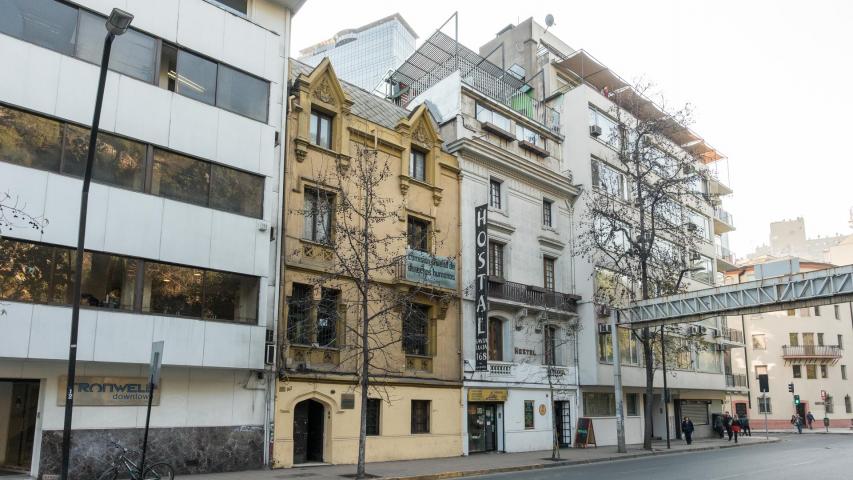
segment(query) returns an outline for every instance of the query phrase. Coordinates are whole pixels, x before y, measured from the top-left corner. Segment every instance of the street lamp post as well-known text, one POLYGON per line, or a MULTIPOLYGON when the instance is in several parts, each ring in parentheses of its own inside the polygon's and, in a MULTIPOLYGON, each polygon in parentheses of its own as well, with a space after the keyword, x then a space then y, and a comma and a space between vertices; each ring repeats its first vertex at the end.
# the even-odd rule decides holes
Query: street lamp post
POLYGON ((110 53, 114 38, 126 32, 134 15, 114 7, 106 23, 107 34, 105 38, 101 63, 98 86, 86 160, 81 197, 73 286, 71 329, 70 336, 62 447, 61 480, 68 480, 72 419, 76 370, 76 364, 83 261, 88 201, 98 131, 110 53))

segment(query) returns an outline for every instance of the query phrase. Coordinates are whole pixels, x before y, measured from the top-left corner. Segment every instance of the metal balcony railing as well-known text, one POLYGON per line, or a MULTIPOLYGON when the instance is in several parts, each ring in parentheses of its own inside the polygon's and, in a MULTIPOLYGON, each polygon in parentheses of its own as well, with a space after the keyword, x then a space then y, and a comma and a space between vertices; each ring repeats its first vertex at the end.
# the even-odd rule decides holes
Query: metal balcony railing
POLYGON ((716 253, 719 258, 731 264, 735 265, 735 260, 734 255, 730 249, 724 246, 717 244, 716 247, 716 253))
POLYGON ((577 302, 578 296, 564 293, 549 291, 539 287, 507 281, 489 280, 489 297, 495 299, 501 299, 541 308, 549 308, 561 311, 575 313, 577 312, 577 302))
POLYGON ((728 212, 720 207, 714 207, 714 216, 721 221, 727 225, 734 226, 733 219, 732 215, 728 212))
POLYGON ((788 359, 800 358, 801 359, 839 359, 842 355, 842 349, 838 346, 827 345, 827 346, 812 345, 790 346, 782 346, 783 352, 783 358, 788 359))
POLYGON ((746 375, 740 374, 725 374, 726 382, 726 386, 730 388, 736 388, 743 387, 743 388, 747 387, 747 379, 746 375))

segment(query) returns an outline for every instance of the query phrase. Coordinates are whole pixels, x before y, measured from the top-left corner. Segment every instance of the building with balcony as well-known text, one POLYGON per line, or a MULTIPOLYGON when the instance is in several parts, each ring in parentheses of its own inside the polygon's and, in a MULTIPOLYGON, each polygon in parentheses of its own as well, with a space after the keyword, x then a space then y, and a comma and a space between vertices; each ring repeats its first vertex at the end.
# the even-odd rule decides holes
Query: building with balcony
POLYGON ((299 51, 299 61, 315 67, 325 58, 329 58, 340 79, 371 92, 378 89, 384 92, 384 81, 387 75, 403 63, 413 52, 418 35, 400 14, 396 13, 389 16, 359 27, 340 31, 332 37, 299 51))
POLYGON ((0 3, 0 49, 5 67, 0 70, 0 192, 7 192, 28 214, 48 221, 41 230, 15 224, 0 239, 0 466, 37 476, 59 473, 71 311, 72 271, 83 171, 95 98, 106 16, 113 4, 135 15, 130 31, 115 40, 107 79, 89 202, 83 276, 71 456, 72 478, 96 478, 113 452, 108 439, 139 449, 147 399, 147 370, 153 341, 164 340, 162 385, 153 398, 149 458, 168 460, 179 474, 261 468, 266 461, 272 370, 265 365, 264 348, 274 326, 277 274, 276 236, 283 151, 276 141, 284 124, 283 103, 291 19, 303 2, 283 0, 203 1, 10 1, 0 3))
MULTIPOLYGON (((560 172, 571 172, 572 183, 583 188, 582 198, 569 208, 577 237, 585 217, 589 198, 604 191, 626 204, 635 201, 634 190, 622 168, 609 135, 620 130, 614 111, 620 108, 628 123, 645 114, 665 116, 652 101, 641 98, 631 85, 584 50, 576 50, 529 18, 516 25, 508 25, 478 51, 488 60, 504 62, 519 80, 543 89, 547 105, 559 113, 562 154, 557 163, 560 172), (631 110, 631 105, 641 105, 640 110, 631 110)), ((707 288, 717 283, 723 248, 728 246, 726 233, 733 229, 730 218, 719 209, 721 196, 732 192, 721 179, 719 165, 725 158, 693 131, 675 123, 667 130, 666 149, 692 161, 692 171, 697 171, 699 179, 682 198, 674 199, 673 209, 683 225, 689 226, 697 238, 695 251, 688 253, 693 270, 685 280, 689 289, 707 288)), ((721 413, 731 395, 726 376, 725 357, 733 342, 717 334, 730 328, 723 320, 711 319, 700 323, 703 347, 679 354, 670 368, 669 386, 672 400, 669 410, 671 435, 676 437, 680 424, 675 418, 689 414, 697 427, 696 436, 710 433, 712 413, 721 413)), ((589 301, 579 304, 578 312, 580 324, 578 357, 580 394, 578 415, 594 417, 596 438, 599 444, 616 444, 616 431, 611 339, 612 333, 605 324, 608 310, 589 301)), ((646 382, 640 344, 626 331, 620 333, 623 382, 625 389, 627 443, 643 443, 643 395, 646 382)), ((572 292, 585 299, 597 298, 599 289, 614 285, 620 280, 604 265, 595 265, 580 254, 571 261, 572 292)), ((661 372, 657 368, 653 404, 655 437, 661 438, 665 429, 661 372)), ((635 230, 637 218, 622 218, 627 230, 635 230)))
MULTIPOLYGON (((766 413, 769 428, 790 428, 790 416, 796 412, 805 417, 810 410, 822 429, 824 417, 830 418, 830 426, 848 428, 853 420, 853 381, 848 378, 848 369, 853 363, 853 357, 848 352, 853 336, 853 307, 848 303, 800 308, 777 312, 749 315, 742 320, 746 328, 746 347, 742 352, 736 351, 733 361, 739 370, 744 371, 748 377, 749 400, 739 408, 748 410, 754 428, 761 426, 766 413), (757 377, 762 374, 768 374, 769 390, 765 395, 760 390, 757 377), (800 405, 794 405, 793 395, 799 395, 800 405), (794 393, 789 392, 788 384, 794 384, 794 393)), ((748 262, 726 273, 726 283, 734 284, 778 276, 829 268, 833 265, 795 258, 762 257, 748 262)))
POLYGON ((563 140, 559 113, 543 98, 542 92, 455 41, 453 37, 438 30, 390 78, 392 99, 411 109, 426 105, 437 117, 445 149, 456 156, 462 176, 460 201, 462 314, 463 414, 463 453, 489 451, 515 452, 551 449, 554 439, 555 416, 559 444, 570 445, 577 408, 576 370, 574 360, 578 296, 574 295, 573 270, 570 245, 572 205, 579 192, 567 170, 561 168, 563 140), (481 206, 487 210, 487 241, 482 244, 489 277, 483 280, 489 302, 478 344, 475 323, 475 208, 481 206), (477 368, 477 355, 486 362, 477 368))
POLYGON ((425 105, 409 111, 340 79, 328 59, 313 67, 291 60, 292 89, 287 133, 288 163, 284 186, 286 212, 282 255, 285 269, 279 335, 280 352, 276 402, 274 467, 287 467, 315 462, 345 464, 357 462, 362 400, 359 381, 365 369, 361 347, 364 328, 368 328, 368 368, 371 385, 368 393, 366 458, 368 462, 457 456, 462 452, 461 413, 460 312, 457 273, 460 180, 457 158, 443 151, 437 125, 425 105), (360 218, 369 224, 367 241, 362 240, 360 218), (363 266, 369 273, 368 281, 358 274, 363 266), (373 213, 359 208, 364 200, 373 213), (366 308, 361 291, 369 295, 366 308))

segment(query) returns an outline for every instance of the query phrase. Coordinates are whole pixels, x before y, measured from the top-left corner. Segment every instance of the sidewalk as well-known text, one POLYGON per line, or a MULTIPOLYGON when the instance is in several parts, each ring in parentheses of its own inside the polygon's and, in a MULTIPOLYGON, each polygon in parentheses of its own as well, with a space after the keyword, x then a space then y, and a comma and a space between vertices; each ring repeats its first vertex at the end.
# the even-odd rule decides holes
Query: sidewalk
MULTIPOLYGON (((813 430, 806 428, 803 429, 803 434, 853 434, 853 429, 847 428, 829 428, 828 433, 822 425, 819 429, 816 425, 813 430)), ((793 427, 788 429, 769 429, 768 432, 772 434, 797 434, 797 431, 793 427)), ((757 429, 753 428, 753 434, 763 435, 764 429, 757 429)))
MULTIPOLYGON (((690 447, 680 440, 673 440, 671 450, 667 450, 664 442, 656 442, 651 452, 643 450, 641 445, 629 445, 627 454, 617 454, 615 446, 581 449, 561 449, 561 460, 550 461, 550 451, 501 454, 496 453, 434 459, 368 463, 367 472, 387 480, 401 479, 412 480, 435 480, 485 474, 538 469, 567 465, 592 463, 657 455, 701 451, 778 442, 777 438, 766 439, 762 436, 745 437, 737 444, 725 440, 713 439, 696 440, 690 447)), ((285 469, 186 476, 193 480, 236 480, 240 479, 271 480, 306 478, 313 480, 340 480, 341 476, 355 473, 355 465, 319 465, 285 469)))

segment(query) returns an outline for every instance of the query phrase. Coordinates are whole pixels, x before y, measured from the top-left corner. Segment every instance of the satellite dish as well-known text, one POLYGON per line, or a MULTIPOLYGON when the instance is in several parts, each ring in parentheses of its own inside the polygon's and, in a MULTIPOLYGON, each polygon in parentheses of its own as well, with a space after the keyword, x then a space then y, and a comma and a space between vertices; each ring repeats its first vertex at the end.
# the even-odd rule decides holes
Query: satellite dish
POLYGON ((550 27, 549 28, 554 25, 554 16, 551 14, 547 14, 545 18, 545 21, 546 27, 550 27))

